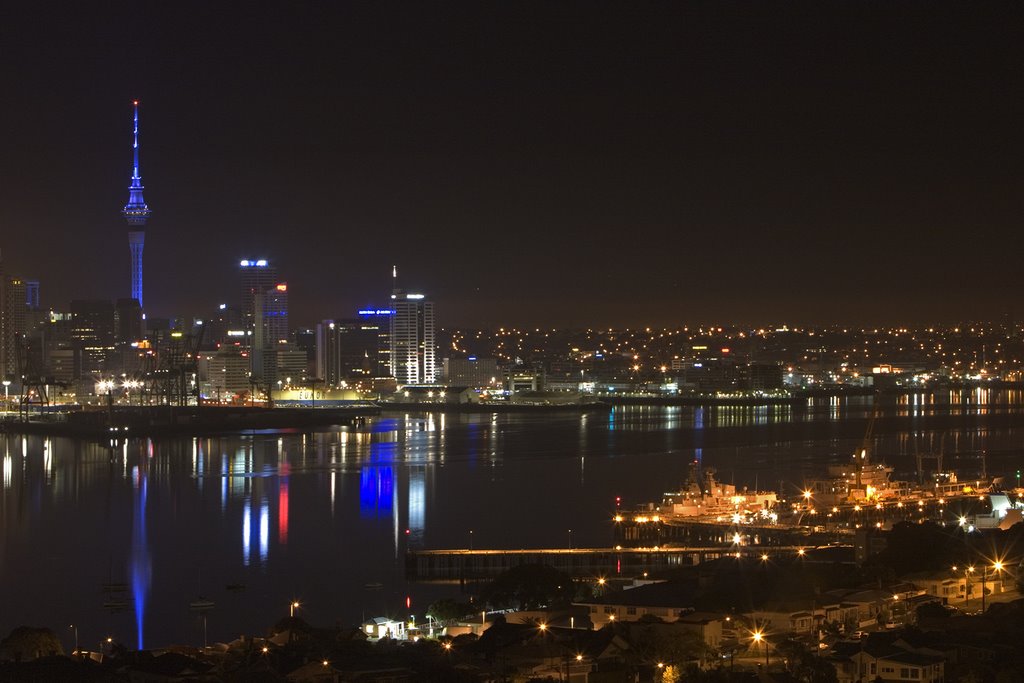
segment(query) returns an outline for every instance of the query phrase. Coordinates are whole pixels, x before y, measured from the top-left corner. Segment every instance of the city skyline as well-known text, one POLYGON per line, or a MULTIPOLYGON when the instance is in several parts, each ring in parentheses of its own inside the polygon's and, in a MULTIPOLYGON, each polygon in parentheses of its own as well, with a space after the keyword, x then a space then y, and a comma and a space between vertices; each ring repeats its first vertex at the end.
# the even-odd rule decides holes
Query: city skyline
POLYGON ((160 8, 120 14, 63 15, 53 22, 11 19, 26 30, 12 39, 11 91, 20 95, 0 117, 13 142, 2 163, 9 198, 0 212, 8 270, 41 281, 44 301, 58 305, 73 298, 124 298, 129 269, 119 209, 130 170, 124 122, 134 99, 146 109, 147 192, 158 211, 147 225, 147 308, 153 315, 196 314, 232 293, 231 264, 254 253, 275 260, 294 290, 294 319, 304 325, 360 306, 381 304, 391 263, 400 264, 404 286, 423 290, 440 302, 439 325, 644 326, 702 320, 879 323, 994 319, 1017 313, 1012 240, 1020 216, 1018 159, 1024 147, 1014 116, 1021 93, 1012 69, 1022 50, 1012 34, 1017 8, 904 5, 883 9, 823 4, 792 12, 685 5, 638 10, 604 3, 583 8, 545 6, 387 9, 338 6, 249 13, 242 22, 225 8, 160 8))

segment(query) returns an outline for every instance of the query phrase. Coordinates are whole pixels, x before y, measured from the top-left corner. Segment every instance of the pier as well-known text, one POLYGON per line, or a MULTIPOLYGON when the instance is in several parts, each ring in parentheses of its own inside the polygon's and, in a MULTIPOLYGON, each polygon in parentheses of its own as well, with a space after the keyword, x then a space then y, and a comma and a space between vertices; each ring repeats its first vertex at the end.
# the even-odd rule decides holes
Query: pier
POLYGON ((621 577, 637 577, 648 573, 696 565, 725 557, 741 557, 777 559, 798 557, 812 548, 810 546, 716 546, 652 548, 620 548, 528 549, 507 550, 485 549, 409 550, 406 555, 406 578, 413 581, 432 582, 458 582, 483 580, 493 578, 506 571, 520 565, 539 564, 549 565, 574 578, 621 577))
POLYGON ((378 405, 367 403, 341 407, 294 407, 282 408, 208 405, 198 406, 113 406, 103 409, 52 411, 31 414, 25 419, 11 419, 0 422, 0 432, 103 439, 150 436, 186 436, 260 430, 289 430, 323 428, 338 425, 353 425, 364 418, 381 414, 378 405))

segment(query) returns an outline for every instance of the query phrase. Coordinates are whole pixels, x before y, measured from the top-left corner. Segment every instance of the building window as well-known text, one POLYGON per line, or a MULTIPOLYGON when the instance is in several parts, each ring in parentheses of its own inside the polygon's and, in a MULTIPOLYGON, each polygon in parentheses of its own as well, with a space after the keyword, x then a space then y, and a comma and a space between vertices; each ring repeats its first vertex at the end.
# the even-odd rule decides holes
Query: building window
POLYGON ((611 606, 605 606, 604 611, 605 614, 614 614, 617 612, 616 611, 615 607, 611 606))
POLYGON ((630 606, 626 608, 626 614, 629 615, 636 615, 637 610, 635 606, 630 606))

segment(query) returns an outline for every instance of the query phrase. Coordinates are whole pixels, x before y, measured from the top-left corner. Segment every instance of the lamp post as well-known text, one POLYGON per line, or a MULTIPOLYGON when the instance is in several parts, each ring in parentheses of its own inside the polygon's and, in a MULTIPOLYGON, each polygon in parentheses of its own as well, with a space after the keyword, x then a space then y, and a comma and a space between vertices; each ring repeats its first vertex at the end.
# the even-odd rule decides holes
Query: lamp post
POLYGON ((3 379, 2 382, 4 388, 5 408, 4 407, 5 412, 9 411, 9 387, 12 382, 8 379, 3 379))
POLYGON ((76 624, 72 624, 68 626, 73 630, 74 634, 75 642, 75 646, 73 654, 77 655, 79 648, 79 637, 78 628, 76 624))
MULTIPOLYGON (((982 614, 984 614, 986 607, 986 590, 987 566, 983 566, 982 575, 982 614)), ((1003 567, 1002 561, 997 561, 993 563, 992 567, 997 573, 1001 571, 1003 567)))
POLYGON ((769 665, 769 656, 768 643, 764 633, 760 630, 755 630, 752 634, 752 639, 755 644, 759 644, 763 642, 765 647, 765 669, 767 673, 769 665))
POLYGON ((969 566, 965 568, 965 607, 969 607, 969 600, 971 592, 970 576, 974 571, 974 566, 969 566))
POLYGON ((290 604, 290 617, 294 618, 295 610, 299 608, 301 604, 297 601, 292 601, 290 604))

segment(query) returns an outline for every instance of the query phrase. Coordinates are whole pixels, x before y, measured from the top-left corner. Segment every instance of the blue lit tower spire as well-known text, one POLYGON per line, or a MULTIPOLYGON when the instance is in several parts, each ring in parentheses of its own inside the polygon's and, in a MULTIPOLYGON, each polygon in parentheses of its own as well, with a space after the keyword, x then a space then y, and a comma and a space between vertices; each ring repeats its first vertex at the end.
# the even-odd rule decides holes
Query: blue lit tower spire
POLYGON ((133 102, 134 114, 133 147, 134 166, 129 189, 129 200, 122 210, 122 214, 129 225, 129 244, 131 255, 131 296, 139 302, 140 308, 143 304, 143 269, 144 227, 147 219, 151 212, 143 197, 143 186, 140 174, 139 151, 138 100, 133 102))

